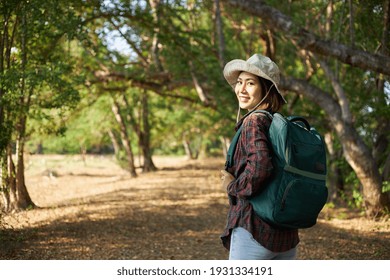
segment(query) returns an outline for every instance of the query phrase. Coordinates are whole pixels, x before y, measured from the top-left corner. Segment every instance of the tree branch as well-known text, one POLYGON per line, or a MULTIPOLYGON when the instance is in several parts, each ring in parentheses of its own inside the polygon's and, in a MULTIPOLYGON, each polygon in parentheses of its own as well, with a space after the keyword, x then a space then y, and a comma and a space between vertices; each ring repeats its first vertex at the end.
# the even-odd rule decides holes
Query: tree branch
POLYGON ((295 92, 303 95, 317 104, 324 110, 332 123, 336 126, 342 124, 341 109, 337 101, 328 93, 317 87, 312 85, 308 82, 306 80, 298 79, 291 77, 287 77, 281 76, 279 88, 282 90, 295 92))
POLYGON ((318 60, 320 65, 324 71, 325 75, 328 77, 337 96, 339 105, 340 105, 341 113, 343 121, 350 124, 352 123, 352 114, 350 110, 350 105, 347 97, 338 79, 329 66, 326 62, 322 60, 318 60))
POLYGON ((300 47, 318 54, 332 57, 346 64, 365 70, 369 70, 387 75, 390 75, 390 57, 378 54, 374 54, 360 50, 352 48, 334 41, 328 40, 324 40, 304 29, 294 24, 291 18, 278 10, 264 3, 264 1, 258 0, 223 0, 232 6, 239 7, 249 14, 260 17, 268 25, 270 29, 283 32, 288 38, 297 42, 300 47))
POLYGON ((148 63, 147 59, 143 56, 142 51, 143 50, 140 50, 133 41, 121 31, 120 27, 116 24, 115 23, 112 18, 108 18, 109 21, 115 28, 120 34, 123 39, 127 42, 136 53, 140 59, 142 65, 146 67, 148 64, 148 63))
MULTIPOLYGON (((131 77, 123 73, 115 72, 108 72, 98 71, 94 73, 97 80, 95 83, 102 83, 113 80, 113 78, 116 80, 126 80, 131 83, 132 86, 138 87, 144 89, 149 90, 163 97, 175 98, 179 98, 188 101, 192 103, 197 103, 197 100, 183 95, 167 93, 166 89, 167 90, 171 91, 185 84, 181 83, 174 83, 164 84, 147 81, 131 77)), ((123 91, 127 90, 130 86, 104 86, 103 89, 110 92, 115 91, 123 91)))

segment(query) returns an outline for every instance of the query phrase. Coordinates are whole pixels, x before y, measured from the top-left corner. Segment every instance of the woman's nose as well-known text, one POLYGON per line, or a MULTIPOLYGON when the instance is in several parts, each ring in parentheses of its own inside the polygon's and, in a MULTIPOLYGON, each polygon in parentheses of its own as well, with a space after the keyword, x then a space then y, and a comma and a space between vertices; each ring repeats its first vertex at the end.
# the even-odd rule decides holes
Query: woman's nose
POLYGON ((246 91, 246 87, 245 83, 242 83, 240 87, 240 92, 245 92, 246 91))

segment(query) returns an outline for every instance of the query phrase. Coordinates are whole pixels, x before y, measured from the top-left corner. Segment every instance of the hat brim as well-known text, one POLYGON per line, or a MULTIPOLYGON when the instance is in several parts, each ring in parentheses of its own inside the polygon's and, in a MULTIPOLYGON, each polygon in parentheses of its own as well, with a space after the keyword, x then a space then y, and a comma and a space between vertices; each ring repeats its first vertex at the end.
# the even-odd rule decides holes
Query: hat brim
POLYGON ((251 64, 246 61, 239 59, 235 59, 226 64, 224 70, 223 69, 223 74, 225 78, 229 84, 234 89, 237 82, 238 77, 241 72, 247 72, 260 77, 268 80, 272 82, 277 90, 277 91, 285 103, 287 103, 287 102, 280 92, 278 86, 272 78, 271 78, 257 67, 251 64))

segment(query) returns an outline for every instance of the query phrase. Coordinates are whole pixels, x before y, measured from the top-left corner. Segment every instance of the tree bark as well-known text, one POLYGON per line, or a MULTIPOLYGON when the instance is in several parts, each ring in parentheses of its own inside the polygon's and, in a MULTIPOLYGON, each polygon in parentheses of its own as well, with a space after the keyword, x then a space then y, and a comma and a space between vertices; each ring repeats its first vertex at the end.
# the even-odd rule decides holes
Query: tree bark
POLYGON ((186 156, 188 160, 194 159, 193 153, 191 148, 190 145, 190 141, 187 141, 189 140, 184 137, 186 136, 184 136, 182 141, 186 156))
POLYGON ((273 61, 276 53, 276 46, 275 41, 273 37, 272 31, 269 29, 267 29, 261 37, 265 41, 266 47, 266 56, 270 57, 273 61))
POLYGON ((325 38, 330 38, 330 32, 332 27, 333 13, 333 0, 330 0, 328 3, 326 11, 326 21, 324 33, 325 33, 325 38))
POLYGON ((142 127, 143 127, 142 131, 140 135, 140 144, 143 154, 144 162, 142 171, 145 172, 156 171, 157 169, 152 159, 152 153, 150 145, 150 132, 149 117, 148 96, 146 92, 143 92, 141 97, 142 119, 142 127))
MULTIPOLYGON (((6 196, 5 201, 9 201, 6 207, 8 211, 16 211, 36 206, 32 201, 25 184, 24 169, 24 147, 27 115, 29 110, 30 102, 33 91, 33 86, 27 91, 26 84, 26 77, 27 55, 28 51, 27 46, 27 40, 28 36, 27 31, 28 26, 25 13, 23 13, 21 19, 20 50, 21 48, 21 65, 20 69, 21 75, 20 82, 18 85, 18 93, 19 99, 14 101, 18 104, 9 111, 7 115, 12 121, 16 138, 16 165, 15 167, 10 140, 8 137, 6 154, 7 156, 7 169, 5 191, 6 196)), ((8 70, 10 67, 10 58, 8 53, 6 56, 8 70)), ((13 38, 8 44, 7 42, 8 48, 11 48, 13 38)))
POLYGON ((127 156, 128 166, 128 170, 132 178, 133 177, 137 177, 137 175, 134 163, 134 158, 131 146, 130 139, 129 139, 127 131, 125 122, 121 114, 120 110, 120 106, 118 102, 113 97, 113 101, 112 110, 115 116, 115 117, 120 129, 121 139, 122 144, 125 150, 127 156))
POLYGON ((144 163, 142 166, 142 172, 148 172, 157 170, 152 159, 152 151, 150 145, 150 130, 149 119, 148 96, 145 90, 141 91, 142 93, 140 94, 141 98, 140 102, 141 106, 139 112, 139 119, 137 123, 127 98, 125 94, 122 93, 122 97, 126 108, 127 115, 127 119, 131 126, 134 131, 135 131, 138 138, 139 147, 142 152, 144 163))
POLYGON ((334 201, 344 189, 344 185, 342 176, 342 172, 335 162, 341 157, 342 157, 341 150, 336 151, 334 148, 332 133, 329 132, 324 135, 324 139, 326 144, 329 156, 328 178, 329 186, 328 184, 329 192, 329 200, 334 201))
POLYGON ((12 149, 9 145, 7 151, 7 184, 7 188, 3 195, 5 203, 6 203, 5 208, 6 211, 17 211, 29 208, 30 207, 35 207, 35 205, 32 201, 27 191, 25 184, 24 175, 24 171, 23 154, 17 153, 17 165, 15 166, 13 158, 12 149))
MULTIPOLYGON (((21 45, 22 57, 22 77, 20 87, 20 96, 19 101, 20 110, 18 115, 18 119, 16 127, 16 153, 17 161, 15 179, 16 179, 17 205, 18 209, 26 209, 29 207, 35 207, 35 205, 32 201, 25 184, 24 163, 24 148, 26 128, 27 119, 27 115, 30 108, 31 98, 32 93, 33 95, 34 88, 32 85, 27 91, 26 84, 26 77, 27 55, 28 51, 27 44, 27 37, 28 39, 27 30, 28 27, 25 14, 23 14, 21 27, 22 27, 21 45)), ((12 177, 12 173, 8 175, 12 177)))
POLYGON ((17 146, 16 153, 17 157, 16 174, 15 173, 16 180, 17 202, 18 209, 16 210, 27 209, 32 207, 36 207, 36 206, 33 202, 30 196, 25 183, 25 179, 24 156, 24 141, 25 141, 24 137, 21 137, 17 140, 16 145, 17 146))
POLYGON ((108 132, 107 132, 110 138, 113 145, 114 151, 115 156, 118 156, 120 151, 120 145, 114 132, 112 129, 109 129, 108 132))
POLYGON ((221 69, 223 69, 226 63, 225 58, 225 41, 223 31, 223 24, 221 16, 220 5, 220 4, 219 0, 214 0, 214 16, 216 35, 217 39, 216 41, 218 44, 218 58, 219 64, 221 69))
POLYGON ((350 46, 353 48, 355 45, 355 36, 354 19, 354 15, 353 2, 352 0, 348 0, 349 8, 349 24, 350 42, 350 46))
POLYGON ((188 62, 189 68, 193 82, 195 89, 198 94, 200 100, 201 100, 207 107, 210 103, 209 99, 204 90, 199 82, 197 77, 195 73, 192 61, 190 61, 188 62))
POLYGON ((149 0, 152 10, 152 14, 154 22, 153 40, 152 41, 151 55, 153 59, 155 65, 158 72, 163 72, 163 67, 161 61, 159 57, 159 31, 160 33, 159 24, 159 10, 160 0, 149 0))
POLYGON ((2 200, 0 204, 0 211, 5 211, 6 213, 9 209, 10 203, 10 197, 9 186, 8 181, 9 183, 8 174, 8 157, 6 151, 2 155, 2 157, 0 161, 1 164, 0 169, 1 167, 0 173, 1 181, 0 194, 2 198, 2 200))
MULTIPOLYGON (((387 181, 390 179, 389 175, 390 163, 390 156, 386 156, 386 150, 389 145, 390 141, 390 136, 388 132, 390 131, 390 124, 386 116, 378 116, 381 118, 377 120, 378 126, 376 130, 378 134, 375 141, 373 149, 373 155, 378 165, 379 166, 383 167, 382 178, 383 181, 387 181)), ((384 9, 383 26, 381 44, 379 49, 379 53, 389 57, 389 46, 390 16, 390 0, 385 0, 383 6, 384 4, 384 9)), ((386 106, 387 102, 386 100, 385 79, 382 74, 378 74, 376 79, 377 91, 377 96, 375 100, 379 107, 386 106)), ((390 196, 390 192, 388 192, 389 198, 390 196)))
POLYGON ((17 195, 16 186, 16 180, 14 175, 16 172, 15 166, 12 155, 12 149, 10 145, 8 145, 7 150, 7 167, 6 184, 6 188, 5 195, 7 196, 6 200, 10 203, 5 207, 6 211, 10 211, 14 209, 18 209, 17 195))

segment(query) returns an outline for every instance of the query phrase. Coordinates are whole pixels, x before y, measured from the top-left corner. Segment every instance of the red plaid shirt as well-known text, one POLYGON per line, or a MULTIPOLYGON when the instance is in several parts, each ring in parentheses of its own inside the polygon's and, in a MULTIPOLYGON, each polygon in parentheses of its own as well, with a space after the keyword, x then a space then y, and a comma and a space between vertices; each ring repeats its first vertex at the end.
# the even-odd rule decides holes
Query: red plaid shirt
POLYGON ((271 122, 269 118, 261 113, 255 113, 245 116, 236 126, 236 131, 242 123, 243 127, 240 138, 237 144, 234 156, 234 165, 228 170, 237 179, 230 183, 227 189, 227 194, 237 202, 234 206, 230 199, 230 208, 228 214, 227 225, 221 237, 224 246, 228 249, 230 248, 230 238, 232 229, 238 227, 242 227, 251 233, 256 241, 269 250, 275 252, 283 252, 292 249, 299 243, 298 230, 283 230, 275 228, 260 219, 255 213, 251 205, 247 199, 251 197, 260 191, 266 186, 266 181, 271 175, 273 168, 271 156, 270 144, 266 136, 271 122))

